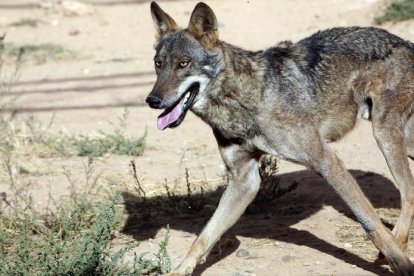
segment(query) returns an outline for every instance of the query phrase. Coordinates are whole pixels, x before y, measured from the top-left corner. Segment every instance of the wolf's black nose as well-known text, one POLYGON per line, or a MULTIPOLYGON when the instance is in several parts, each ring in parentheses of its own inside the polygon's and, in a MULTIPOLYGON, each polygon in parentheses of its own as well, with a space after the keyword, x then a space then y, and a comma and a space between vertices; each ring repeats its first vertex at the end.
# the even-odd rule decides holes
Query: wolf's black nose
POLYGON ((162 100, 157 97, 149 95, 146 99, 146 101, 152 109, 153 108, 159 108, 162 101, 162 100))

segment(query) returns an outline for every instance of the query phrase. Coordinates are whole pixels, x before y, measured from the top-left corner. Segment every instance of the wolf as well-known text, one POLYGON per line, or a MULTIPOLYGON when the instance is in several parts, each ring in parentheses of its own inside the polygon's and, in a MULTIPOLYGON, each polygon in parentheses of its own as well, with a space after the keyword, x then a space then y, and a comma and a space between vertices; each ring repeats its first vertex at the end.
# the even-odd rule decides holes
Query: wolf
POLYGON ((153 88, 146 101, 151 108, 164 109, 156 121, 160 130, 178 127, 184 120, 189 109, 211 127, 229 176, 229 183, 212 217, 192 245, 183 261, 170 275, 190 275, 198 263, 204 262, 209 252, 225 231, 235 223, 255 197, 261 182, 258 170, 258 161, 265 154, 304 165, 320 174, 348 205, 377 248, 381 251, 396 275, 414 275, 414 266, 404 252, 414 214, 414 179, 409 167, 409 157, 414 158, 414 44, 379 28, 369 27, 351 27, 333 28, 318 32, 296 43, 285 41, 263 51, 248 51, 232 45, 219 39, 217 18, 211 8, 204 3, 198 3, 193 11, 187 28, 180 28, 173 19, 152 1, 151 12, 156 31, 156 41, 154 62, 157 78, 153 88), (329 144, 340 139, 352 129, 360 116, 371 119, 375 139, 385 158, 401 195, 401 214, 392 232, 383 225, 369 201, 329 144))

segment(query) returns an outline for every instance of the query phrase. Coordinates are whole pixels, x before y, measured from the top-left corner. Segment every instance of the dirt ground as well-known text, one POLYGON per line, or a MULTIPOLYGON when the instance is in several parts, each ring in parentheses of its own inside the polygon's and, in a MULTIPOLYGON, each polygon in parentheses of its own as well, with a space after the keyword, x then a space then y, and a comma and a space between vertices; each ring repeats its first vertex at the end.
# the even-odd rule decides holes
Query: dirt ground
MULTIPOLYGON (((22 67, 21 76, 9 97, 19 95, 14 108, 17 122, 32 113, 46 124, 54 116, 53 131, 71 134, 94 134, 112 129, 110 122, 115 122, 126 107, 130 113, 126 135, 141 136, 147 128, 147 146, 144 155, 135 158, 138 174, 149 195, 158 195, 163 192, 163 182, 184 184, 184 169, 188 167, 192 181, 204 181, 208 183, 207 192, 214 190, 223 177, 223 166, 211 130, 200 120, 190 113, 179 128, 160 131, 155 126, 159 111, 149 109, 144 101, 155 80, 153 61, 154 30, 149 10, 149 2, 137 1, 93 1, 91 13, 77 16, 65 16, 60 8, 52 9, 36 8, 35 1, 10 1, 0 3, 0 33, 7 32, 6 42, 18 45, 27 44, 54 43, 76 53, 76 57, 66 60, 26 64, 22 67), (10 25, 27 18, 41 20, 36 27, 26 26, 19 27, 10 25)), ((317 175, 300 166, 281 161, 278 168, 282 183, 297 181, 298 188, 266 206, 254 206, 224 237, 207 262, 196 270, 196 275, 390 275, 389 267, 375 262, 377 253, 371 244, 365 241, 363 231, 339 198, 317 175), (237 257, 239 249, 247 249, 249 256, 237 257)), ((381 14, 385 2, 378 0, 275 0, 225 1, 213 0, 206 2, 214 9, 219 22, 221 39, 252 50, 269 47, 282 40, 298 40, 320 29, 337 26, 373 25, 374 17, 381 14)), ((352 133, 333 146, 382 215, 399 207, 399 195, 394 187, 386 163, 373 138, 370 122, 361 121, 352 133)), ((165 233, 165 225, 170 224, 171 234, 169 248, 174 264, 178 264, 212 212, 177 216, 157 215, 146 224, 130 221, 129 234, 143 241, 139 250, 153 252, 165 233)), ((56 196, 67 194, 68 184, 62 172, 63 167, 70 169, 75 178, 82 178, 84 157, 28 157, 21 161, 36 167, 38 173, 24 176, 27 182, 36 183, 31 186, 36 204, 43 206, 49 192, 56 196)), ((104 179, 115 179, 127 186, 133 181, 128 172, 128 164, 132 157, 108 155, 96 160, 96 170, 101 171, 104 179)), ((159 4, 182 26, 186 25, 196 1, 163 1, 159 4)), ((386 24, 381 27, 414 42, 414 21, 386 24)), ((0 168, 0 192, 6 189, 6 172, 0 168)))

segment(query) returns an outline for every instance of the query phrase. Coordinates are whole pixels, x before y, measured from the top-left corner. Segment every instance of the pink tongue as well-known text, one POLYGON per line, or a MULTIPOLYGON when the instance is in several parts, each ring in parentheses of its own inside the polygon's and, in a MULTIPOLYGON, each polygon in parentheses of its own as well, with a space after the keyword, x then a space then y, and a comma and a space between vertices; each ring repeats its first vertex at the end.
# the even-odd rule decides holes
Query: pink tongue
POLYGON ((183 111, 184 99, 184 97, 171 111, 165 114, 163 113, 158 117, 157 121, 157 125, 158 129, 163 130, 169 126, 172 123, 178 120, 183 111))

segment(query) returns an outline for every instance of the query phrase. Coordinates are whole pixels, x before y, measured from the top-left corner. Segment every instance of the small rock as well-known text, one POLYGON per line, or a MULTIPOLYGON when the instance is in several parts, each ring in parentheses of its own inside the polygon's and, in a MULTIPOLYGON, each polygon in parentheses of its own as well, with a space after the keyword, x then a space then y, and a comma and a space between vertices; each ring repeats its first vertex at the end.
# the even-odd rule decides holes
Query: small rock
POLYGON ((347 248, 352 248, 353 247, 352 244, 348 243, 344 243, 344 247, 347 248))
POLYGON ((10 170, 11 175, 14 177, 18 176, 20 174, 20 170, 18 166, 14 165, 11 165, 10 170))
POLYGON ((308 263, 303 263, 303 266, 310 266, 310 264, 308 263))
POLYGON ((281 260, 283 262, 289 262, 295 259, 289 255, 286 255, 282 257, 281 260))
POLYGON ((59 26, 60 23, 58 19, 52 19, 50 22, 51 25, 55 27, 59 26))
POLYGON ((79 30, 75 29, 73 30, 71 30, 67 33, 71 36, 75 36, 79 34, 81 32, 79 30))
POLYGON ((244 257, 249 256, 249 252, 245 249, 239 249, 238 251, 237 249, 236 256, 239 257, 244 257))
POLYGON ((88 68, 84 68, 83 70, 83 74, 85 74, 86 75, 90 73, 90 69, 88 68))
POLYGON ((352 268, 357 268, 357 266, 356 265, 352 265, 352 268))

